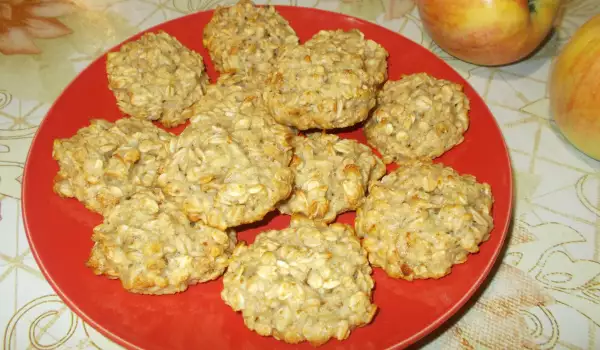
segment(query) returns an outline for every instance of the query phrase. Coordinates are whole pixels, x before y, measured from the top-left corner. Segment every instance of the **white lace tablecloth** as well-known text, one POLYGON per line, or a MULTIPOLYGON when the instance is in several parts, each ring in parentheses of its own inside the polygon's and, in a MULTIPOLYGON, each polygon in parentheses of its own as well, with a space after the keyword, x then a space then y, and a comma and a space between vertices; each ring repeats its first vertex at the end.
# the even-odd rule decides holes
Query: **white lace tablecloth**
MULTIPOLYGON (((479 67, 456 60, 441 51, 424 33, 421 22, 411 0, 292 0, 273 3, 318 8, 350 14, 377 23, 403 35, 431 50, 449 63, 482 95, 499 123, 510 149, 516 182, 515 213, 507 251, 500 267, 483 293, 448 324, 418 344, 428 349, 515 349, 530 348, 553 349, 600 349, 600 164, 580 154, 558 136, 549 117, 547 85, 550 64, 557 51, 581 24, 600 11, 600 0, 569 0, 562 23, 551 40, 533 57, 519 64, 498 68, 479 67)), ((65 86, 84 68, 107 49, 141 30, 192 12, 208 9, 225 2, 220 0, 0 0, 0 331, 3 349, 115 349, 119 347, 99 334, 73 314, 54 293, 40 272, 29 249, 22 222, 20 198, 22 172, 31 140, 46 112, 65 86)))

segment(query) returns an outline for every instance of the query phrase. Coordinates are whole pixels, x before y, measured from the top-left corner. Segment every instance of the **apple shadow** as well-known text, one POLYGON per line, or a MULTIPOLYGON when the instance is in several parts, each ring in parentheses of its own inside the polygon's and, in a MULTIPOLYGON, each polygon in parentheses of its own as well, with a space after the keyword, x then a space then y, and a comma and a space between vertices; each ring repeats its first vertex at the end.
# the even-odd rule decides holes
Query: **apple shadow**
POLYGON ((588 165, 592 168, 596 170, 600 171, 600 160, 595 159, 587 155, 580 150, 571 143, 563 134, 558 128, 551 116, 549 122, 549 128, 562 143, 565 144, 565 148, 571 157, 575 158, 584 163, 588 165))
POLYGON ((515 63, 519 63, 529 60, 537 55, 543 55, 547 57, 555 57, 559 53, 561 45, 561 40, 559 31, 556 30, 556 28, 552 28, 548 34, 541 42, 536 49, 522 59, 515 63))

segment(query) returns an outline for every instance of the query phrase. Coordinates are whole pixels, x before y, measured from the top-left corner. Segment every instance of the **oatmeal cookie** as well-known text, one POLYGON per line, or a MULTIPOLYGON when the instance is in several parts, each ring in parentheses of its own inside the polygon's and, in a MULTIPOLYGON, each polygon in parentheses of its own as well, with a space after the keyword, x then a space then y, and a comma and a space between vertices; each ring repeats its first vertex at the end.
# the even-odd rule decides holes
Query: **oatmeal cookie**
POLYGON ((260 233, 251 246, 240 244, 234 251, 228 270, 224 276, 221 297, 234 311, 241 311, 247 327, 263 336, 271 336, 288 343, 299 343, 306 340, 315 345, 323 344, 332 338, 342 340, 347 338, 353 329, 370 323, 378 307, 370 301, 374 284, 365 252, 350 226, 338 223, 329 225, 313 222, 306 218, 293 216, 290 227, 282 230, 273 230, 260 233))
MULTIPOLYGON (((193 122, 194 116, 212 112, 216 109, 236 114, 243 110, 247 109, 264 108, 262 97, 264 82, 259 76, 248 76, 240 74, 221 74, 215 84, 208 85, 206 89, 206 94, 197 102, 191 107, 184 112, 190 114, 185 117, 193 122)), ((267 111, 260 113, 272 119, 267 111)))
POLYGON ((322 30, 302 45, 285 48, 276 62, 274 71, 270 74, 264 95, 265 101, 272 115, 278 122, 304 130, 315 128, 324 129, 342 128, 354 125, 366 119, 370 110, 375 106, 377 87, 387 79, 387 51, 373 40, 366 40, 360 31, 354 29, 349 31, 338 30, 332 31, 322 30))
POLYGON ((261 110, 245 109, 242 113, 215 107, 210 111, 192 117, 191 125, 172 141, 170 158, 159 177, 157 183, 168 195, 173 197, 183 205, 183 210, 191 221, 199 221, 211 226, 222 229, 260 220, 282 200, 289 196, 293 181, 293 175, 289 165, 292 154, 291 140, 293 136, 289 128, 277 124, 267 115, 261 115, 261 110))
POLYGON ((218 6, 210 21, 203 30, 203 42, 209 53, 216 70, 222 73, 240 73, 248 75, 265 74, 271 70, 273 62, 283 45, 298 45, 298 37, 287 21, 271 6, 256 6, 249 0, 240 0, 237 4, 227 7, 218 6))
POLYGON ((470 105, 461 85, 442 79, 437 79, 425 73, 419 73, 406 76, 399 80, 386 82, 378 97, 378 106, 371 117, 364 126, 364 131, 369 143, 382 153, 384 162, 389 163, 396 161, 401 162, 409 160, 429 160, 437 157, 463 141, 463 135, 469 125, 468 113, 470 105))
POLYGON ((386 169, 382 161, 374 155, 369 147, 351 139, 342 139, 335 135, 319 133, 312 133, 306 137, 298 136, 294 139, 294 157, 290 165, 295 175, 294 189, 290 198, 279 206, 280 211, 287 214, 300 213, 312 219, 330 223, 335 220, 338 214, 357 209, 362 203, 365 197, 368 186, 385 175, 386 169))
POLYGON ((53 158, 58 161, 59 171, 54 180, 54 192, 63 197, 76 198, 92 211, 103 214, 114 207, 122 198, 130 196, 138 189, 148 188, 154 185, 160 167, 169 154, 168 147, 173 135, 157 127, 148 121, 123 117, 114 123, 99 119, 91 120, 90 125, 81 129, 71 138, 53 140, 53 158))
POLYGON ((358 235, 364 237, 363 245, 369 253, 369 260, 373 266, 382 267, 389 276, 408 280, 430 278, 440 278, 450 273, 453 265, 465 262, 469 253, 479 252, 479 244, 487 240, 493 227, 493 220, 490 213, 493 201, 490 185, 478 183, 472 175, 460 175, 452 169, 439 164, 412 162, 383 177, 381 181, 372 185, 368 196, 363 206, 357 210, 355 225, 358 235))
POLYGON ((107 70, 109 85, 115 96, 119 107, 122 112, 136 118, 151 120, 157 120, 167 127, 173 127, 186 122, 184 111, 203 96, 205 87, 209 82, 201 55, 183 46, 178 40, 166 33, 162 32, 144 34, 140 39, 124 44, 119 51, 107 53, 107 70))
POLYGON ((130 198, 124 200, 108 213, 103 223, 94 228, 92 239, 94 243, 87 265, 98 275, 104 275, 112 279, 120 279, 124 288, 132 293, 151 294, 172 294, 186 290, 189 285, 213 280, 223 274, 236 242, 235 232, 231 229, 226 232, 197 223, 193 225, 173 203, 168 202, 160 192, 155 190, 136 193, 130 198))

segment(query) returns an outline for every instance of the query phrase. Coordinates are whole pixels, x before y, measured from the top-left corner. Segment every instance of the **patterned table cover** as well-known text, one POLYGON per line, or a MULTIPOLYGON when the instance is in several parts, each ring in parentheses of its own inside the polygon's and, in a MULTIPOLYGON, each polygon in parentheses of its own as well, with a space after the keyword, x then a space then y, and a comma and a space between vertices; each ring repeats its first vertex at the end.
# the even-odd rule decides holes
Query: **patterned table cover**
MULTIPOLYGON (((418 343, 417 347, 428 349, 600 349, 600 164, 580 154, 558 135, 549 116, 547 81, 552 59, 579 26, 600 10, 600 0, 568 0, 563 20, 550 41, 533 57, 522 63, 500 68, 478 67, 452 58, 435 45, 425 33, 413 0, 281 0, 273 3, 325 9, 360 17, 398 32, 429 49, 450 64, 482 95, 499 123, 511 153, 516 183, 515 212, 507 250, 498 269, 478 297, 442 328, 418 343)), ((0 0, 0 332, 3 336, 1 348, 8 350, 35 349, 114 349, 120 348, 79 319, 55 294, 42 275, 29 249, 22 222, 20 198, 22 172, 30 144, 40 122, 61 91, 78 73, 106 50, 141 30, 190 13, 230 2, 223 0, 0 0)))

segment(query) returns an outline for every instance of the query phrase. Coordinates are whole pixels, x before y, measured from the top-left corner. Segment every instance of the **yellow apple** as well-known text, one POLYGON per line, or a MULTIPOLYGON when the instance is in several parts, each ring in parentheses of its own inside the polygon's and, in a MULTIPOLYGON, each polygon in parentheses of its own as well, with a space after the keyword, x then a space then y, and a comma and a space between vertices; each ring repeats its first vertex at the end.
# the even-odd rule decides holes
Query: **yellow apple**
POLYGON ((436 44, 450 54, 462 60, 479 65, 492 66, 509 64, 521 60, 533 52, 549 34, 557 17, 562 0, 416 0, 418 8, 424 27, 436 44))
POLYGON ((551 71, 549 86, 549 93, 551 112, 558 127, 566 138, 576 147, 591 157, 600 160, 600 15, 596 15, 576 31, 554 62, 551 71))

